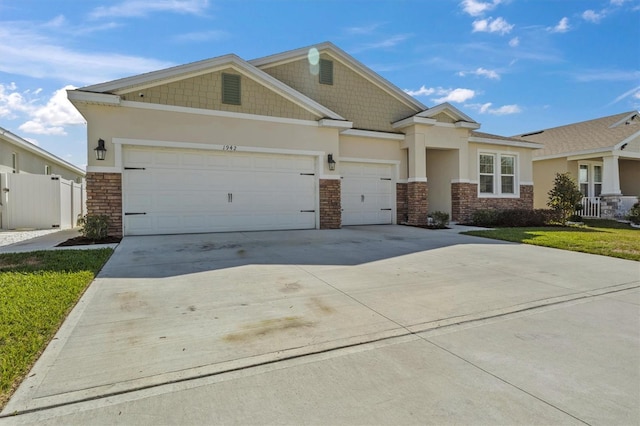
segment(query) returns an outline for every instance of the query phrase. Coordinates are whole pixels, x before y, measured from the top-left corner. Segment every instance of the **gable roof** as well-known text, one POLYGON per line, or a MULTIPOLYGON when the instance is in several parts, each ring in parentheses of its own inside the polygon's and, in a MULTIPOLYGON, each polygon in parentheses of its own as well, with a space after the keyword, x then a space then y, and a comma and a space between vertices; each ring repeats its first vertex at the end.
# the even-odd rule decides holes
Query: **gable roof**
POLYGON ((308 57, 309 51, 314 48, 320 53, 326 53, 337 59, 350 68, 403 103, 416 111, 424 111, 427 107, 381 76, 329 41, 322 43, 300 48, 256 59, 250 60, 249 63, 259 68, 268 68, 308 57))
POLYGON ((82 176, 85 176, 85 171, 78 167, 54 155, 4 128, 0 127, 0 139, 1 139, 21 148, 34 154, 50 161, 58 165, 82 176))
POLYGON ((533 153, 535 157, 558 157, 566 155, 575 155, 586 151, 616 149, 627 140, 640 135, 640 113, 635 110, 614 115, 586 121, 518 135, 512 138, 524 141, 543 143, 545 147, 533 153))
POLYGON ((541 144, 528 141, 524 141, 520 139, 510 137, 506 137, 487 133, 475 131, 471 131, 469 137, 469 142, 485 143, 501 145, 514 146, 529 148, 541 148, 544 146, 541 144))
MULTIPOLYGON (((345 120, 343 117, 271 76, 234 54, 226 55, 160 70, 84 87, 75 90, 75 92, 86 92, 118 95, 127 92, 168 83, 230 67, 254 80, 321 118, 328 118, 336 120, 345 120)), ((74 97, 71 90, 70 98, 74 97)))

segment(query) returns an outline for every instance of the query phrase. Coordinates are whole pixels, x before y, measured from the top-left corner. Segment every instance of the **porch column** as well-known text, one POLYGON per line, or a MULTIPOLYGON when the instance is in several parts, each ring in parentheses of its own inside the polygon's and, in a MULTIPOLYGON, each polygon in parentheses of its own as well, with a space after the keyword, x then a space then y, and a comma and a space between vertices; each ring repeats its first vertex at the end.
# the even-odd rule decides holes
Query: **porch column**
POLYGON ((618 155, 609 156, 603 157, 603 165, 602 188, 602 195, 621 195, 619 172, 619 168, 618 155))
POLYGON ((420 226, 427 224, 427 215, 428 205, 427 194, 428 190, 427 186, 426 167, 426 154, 425 135, 420 133, 412 133, 406 135, 404 145, 408 150, 408 172, 407 195, 407 224, 411 225, 420 226))

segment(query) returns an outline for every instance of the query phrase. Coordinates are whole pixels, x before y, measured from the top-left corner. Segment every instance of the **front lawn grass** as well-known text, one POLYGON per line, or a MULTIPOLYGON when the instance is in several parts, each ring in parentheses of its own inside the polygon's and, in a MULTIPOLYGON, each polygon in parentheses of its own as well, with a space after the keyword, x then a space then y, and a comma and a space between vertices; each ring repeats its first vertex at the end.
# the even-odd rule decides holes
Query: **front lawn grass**
POLYGON ((113 251, 110 247, 105 249, 87 250, 42 251, 28 253, 0 254, 0 409, 4 406, 12 393, 56 332, 65 318, 113 251))
POLYGON ((497 228, 493 230, 472 231, 464 232, 464 234, 501 240, 542 246, 614 257, 631 260, 640 261, 640 229, 632 228, 627 224, 621 223, 611 220, 592 220, 584 219, 585 226, 518 228, 497 228))

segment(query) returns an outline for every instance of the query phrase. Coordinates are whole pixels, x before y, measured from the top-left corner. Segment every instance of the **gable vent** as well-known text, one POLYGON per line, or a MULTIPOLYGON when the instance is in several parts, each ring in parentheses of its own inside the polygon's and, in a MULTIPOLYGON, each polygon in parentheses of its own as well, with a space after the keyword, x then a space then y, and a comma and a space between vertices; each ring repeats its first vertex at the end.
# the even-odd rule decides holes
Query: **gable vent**
POLYGON ((222 103, 225 104, 237 105, 241 105, 241 75, 222 73, 222 103))
POLYGON ((320 59, 320 65, 319 80, 320 84, 333 85, 333 62, 329 60, 324 59, 320 59))

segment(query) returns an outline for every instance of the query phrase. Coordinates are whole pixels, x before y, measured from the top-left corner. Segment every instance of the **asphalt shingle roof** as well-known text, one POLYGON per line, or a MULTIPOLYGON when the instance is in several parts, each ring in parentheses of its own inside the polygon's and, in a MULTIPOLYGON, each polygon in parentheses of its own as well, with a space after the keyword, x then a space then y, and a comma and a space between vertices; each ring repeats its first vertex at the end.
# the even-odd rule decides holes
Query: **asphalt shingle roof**
POLYGON ((640 131, 640 113, 636 111, 629 111, 623 113, 596 119, 518 135, 511 138, 522 141, 535 142, 544 144, 544 148, 534 151, 534 157, 538 157, 578 152, 601 148, 612 148, 617 144, 632 135, 640 131), (617 126, 611 127, 618 122, 617 126))

